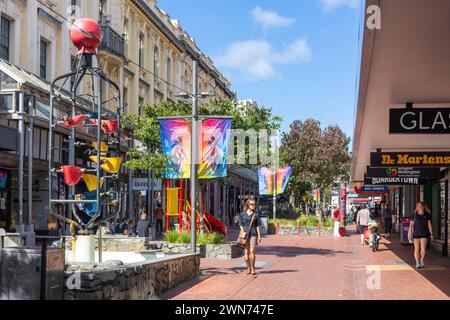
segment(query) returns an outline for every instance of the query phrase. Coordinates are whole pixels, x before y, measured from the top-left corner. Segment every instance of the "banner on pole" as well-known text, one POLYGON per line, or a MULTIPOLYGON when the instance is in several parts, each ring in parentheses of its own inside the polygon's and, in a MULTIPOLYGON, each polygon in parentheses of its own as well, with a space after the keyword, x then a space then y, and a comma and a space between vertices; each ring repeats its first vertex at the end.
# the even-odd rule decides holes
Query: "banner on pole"
POLYGON ((282 167, 277 169, 277 194, 280 194, 284 192, 286 188, 288 181, 290 175, 292 170, 292 167, 288 166, 289 167, 282 167))
POLYGON ((165 178, 170 179, 183 179, 190 178, 190 170, 191 156, 190 152, 191 146, 191 132, 189 122, 183 119, 164 119, 159 121, 163 152, 168 158, 166 165, 165 178))
POLYGON ((226 161, 228 148, 230 137, 230 132, 232 120, 230 119, 207 119, 202 122, 200 129, 200 151, 201 159, 199 164, 198 173, 199 179, 206 179, 226 177, 227 175, 227 166, 226 161))
POLYGON ((280 194, 284 192, 286 188, 288 181, 290 175, 293 168, 289 166, 287 167, 283 167, 277 168, 276 172, 268 168, 264 167, 259 168, 258 173, 259 191, 260 195, 273 195, 274 191, 273 189, 274 181, 274 174, 276 174, 276 194, 280 194))

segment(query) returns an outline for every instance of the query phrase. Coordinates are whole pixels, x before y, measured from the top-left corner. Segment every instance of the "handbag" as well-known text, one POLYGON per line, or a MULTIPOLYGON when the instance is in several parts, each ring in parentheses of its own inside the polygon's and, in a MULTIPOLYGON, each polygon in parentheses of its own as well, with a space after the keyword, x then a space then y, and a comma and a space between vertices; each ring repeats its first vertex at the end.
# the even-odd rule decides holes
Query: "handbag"
MULTIPOLYGON (((237 241, 240 245, 245 246, 247 242, 248 232, 245 232, 241 230, 240 231, 237 241)), ((250 230, 252 226, 254 218, 256 214, 257 213, 253 213, 253 214, 252 218, 250 222, 249 229, 250 230)))

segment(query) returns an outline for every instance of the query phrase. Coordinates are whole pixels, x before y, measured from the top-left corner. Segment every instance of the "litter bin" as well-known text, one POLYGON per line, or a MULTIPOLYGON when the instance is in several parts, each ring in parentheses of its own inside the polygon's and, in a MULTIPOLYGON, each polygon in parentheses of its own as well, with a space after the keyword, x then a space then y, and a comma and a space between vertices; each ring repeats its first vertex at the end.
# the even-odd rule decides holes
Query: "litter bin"
POLYGON ((262 235, 267 235, 268 233, 268 221, 269 217, 267 216, 260 216, 260 231, 262 235))
POLYGON ((401 244, 403 244, 407 245, 411 244, 408 239, 408 234, 410 222, 410 218, 406 217, 402 217, 404 218, 401 218, 401 225, 400 236, 400 240, 401 244))
POLYGON ((62 300, 64 287, 64 248, 18 247, 11 247, 9 248, 2 248, 0 252, 0 300, 62 300))

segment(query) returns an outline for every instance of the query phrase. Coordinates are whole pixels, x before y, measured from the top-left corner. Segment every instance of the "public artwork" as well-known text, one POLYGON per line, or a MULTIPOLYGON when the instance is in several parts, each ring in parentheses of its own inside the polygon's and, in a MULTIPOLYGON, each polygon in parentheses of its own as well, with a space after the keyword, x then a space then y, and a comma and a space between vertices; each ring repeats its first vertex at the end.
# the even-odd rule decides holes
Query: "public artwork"
POLYGON ((226 161, 229 142, 230 139, 231 119, 207 119, 202 122, 200 130, 200 151, 201 159, 199 164, 198 173, 199 179, 206 179, 226 177, 227 175, 227 168, 226 161))
POLYGON ((289 167, 282 167, 277 169, 277 194, 280 194, 284 192, 286 188, 288 181, 290 175, 292 170, 292 167, 288 166, 289 167))
MULTIPOLYGON (((273 195, 274 175, 274 171, 270 169, 265 167, 261 167, 258 171, 259 189, 260 195, 273 195)), ((289 166, 287 167, 283 167, 277 168, 276 173, 276 194, 280 194, 284 192, 286 188, 288 181, 290 175, 293 168, 289 166)))
POLYGON ((166 165, 165 179, 183 179, 190 178, 190 167, 191 159, 190 150, 191 146, 190 144, 191 134, 189 122, 183 119, 165 119, 159 121, 160 125, 161 138, 162 142, 162 148, 164 153, 168 158, 166 165))
POLYGON ((273 171, 268 168, 264 167, 260 167, 258 171, 259 190, 259 194, 262 195, 273 195, 273 188, 274 180, 273 182, 274 176, 273 171))

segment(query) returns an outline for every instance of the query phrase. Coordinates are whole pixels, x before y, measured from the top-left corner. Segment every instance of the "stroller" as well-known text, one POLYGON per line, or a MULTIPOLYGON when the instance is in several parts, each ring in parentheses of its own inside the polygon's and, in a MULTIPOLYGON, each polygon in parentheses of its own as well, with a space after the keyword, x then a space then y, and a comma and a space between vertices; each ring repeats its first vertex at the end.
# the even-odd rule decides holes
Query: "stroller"
POLYGON ((379 247, 379 244, 381 237, 380 233, 378 232, 379 224, 369 224, 368 228, 364 228, 364 240, 369 244, 372 249, 373 252, 377 251, 379 247), (370 240, 370 234, 369 229, 373 229, 372 232, 372 237, 370 240))

